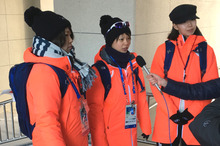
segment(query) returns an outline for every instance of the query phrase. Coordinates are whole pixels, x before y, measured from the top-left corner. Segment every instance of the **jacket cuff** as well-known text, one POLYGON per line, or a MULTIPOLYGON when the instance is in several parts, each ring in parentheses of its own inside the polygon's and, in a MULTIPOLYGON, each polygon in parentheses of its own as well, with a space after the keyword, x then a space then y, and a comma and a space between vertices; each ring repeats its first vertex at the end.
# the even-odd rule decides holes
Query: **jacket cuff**
POLYGON ((164 87, 161 88, 163 92, 167 93, 168 94, 172 93, 174 91, 175 87, 175 81, 171 79, 167 78, 167 85, 168 86, 164 87))

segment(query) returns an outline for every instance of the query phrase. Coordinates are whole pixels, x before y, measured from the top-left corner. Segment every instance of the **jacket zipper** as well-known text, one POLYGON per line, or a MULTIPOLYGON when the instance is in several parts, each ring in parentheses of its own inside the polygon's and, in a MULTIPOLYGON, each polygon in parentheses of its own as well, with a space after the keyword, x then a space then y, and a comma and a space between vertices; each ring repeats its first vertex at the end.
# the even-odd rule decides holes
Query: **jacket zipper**
MULTIPOLYGON (((131 105, 131 93, 129 83, 128 85, 128 89, 129 101, 131 105)), ((130 130, 131 136, 130 134, 131 138, 131 145, 133 146, 134 145, 133 142, 132 132, 132 128, 130 128, 130 130)), ((126 78, 127 81, 127 70, 125 70, 126 78)))
MULTIPOLYGON (((131 105, 131 97, 130 86, 128 85, 129 100, 129 101, 131 105)), ((132 146, 133 146, 133 142, 132 133, 132 128, 130 128, 131 136, 131 142, 132 146)))
MULTIPOLYGON (((182 99, 180 99, 180 103, 179 108, 180 113, 182 113, 184 111, 185 107, 185 101, 182 99)), ((183 76, 183 82, 185 82, 185 71, 184 69, 183 76)))

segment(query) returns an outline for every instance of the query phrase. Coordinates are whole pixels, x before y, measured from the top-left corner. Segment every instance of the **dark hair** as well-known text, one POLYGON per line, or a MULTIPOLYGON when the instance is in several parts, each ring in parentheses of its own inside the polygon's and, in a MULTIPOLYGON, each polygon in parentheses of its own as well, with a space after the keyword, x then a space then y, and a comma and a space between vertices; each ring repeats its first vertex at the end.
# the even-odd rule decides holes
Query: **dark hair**
MULTIPOLYGON (((170 40, 176 40, 178 38, 179 34, 178 30, 176 30, 173 26, 172 29, 170 33, 167 38, 170 40)), ((196 27, 196 31, 195 29, 194 35, 201 35, 202 37, 202 34, 198 27, 196 27)))
MULTIPOLYGON (((129 32, 125 32, 121 34, 125 34, 124 33, 130 37, 131 37, 131 34, 129 32)), ((120 35, 119 36, 114 39, 118 41, 120 35)))
MULTIPOLYGON (((66 41, 65 30, 63 31, 54 38, 51 42, 60 47, 61 48, 62 48, 66 41)), ((74 35, 71 28, 69 27, 68 27, 70 30, 71 34, 71 38, 74 39, 74 35)))

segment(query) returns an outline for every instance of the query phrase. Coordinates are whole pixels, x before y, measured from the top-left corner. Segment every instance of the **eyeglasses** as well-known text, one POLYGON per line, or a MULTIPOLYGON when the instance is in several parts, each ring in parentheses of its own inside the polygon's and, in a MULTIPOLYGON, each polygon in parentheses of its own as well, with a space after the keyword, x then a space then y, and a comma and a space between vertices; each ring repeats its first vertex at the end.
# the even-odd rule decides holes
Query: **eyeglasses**
POLYGON ((105 36, 114 28, 123 28, 131 26, 130 25, 128 21, 123 22, 125 21, 120 21, 122 22, 117 22, 112 25, 108 30, 109 31, 107 31, 105 36))

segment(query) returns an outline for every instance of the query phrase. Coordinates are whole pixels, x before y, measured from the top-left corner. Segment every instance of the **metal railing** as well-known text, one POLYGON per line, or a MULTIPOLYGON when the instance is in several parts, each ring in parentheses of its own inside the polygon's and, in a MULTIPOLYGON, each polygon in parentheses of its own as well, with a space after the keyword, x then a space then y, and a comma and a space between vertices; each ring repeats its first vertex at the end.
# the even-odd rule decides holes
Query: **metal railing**
POLYGON ((15 105, 12 99, 8 99, 10 100, 7 100, 0 102, 0 144, 6 143, 18 140, 25 138, 26 138, 26 136, 22 134, 19 128, 19 125, 17 119, 14 118, 17 117, 17 114, 14 109, 15 109, 15 105))

